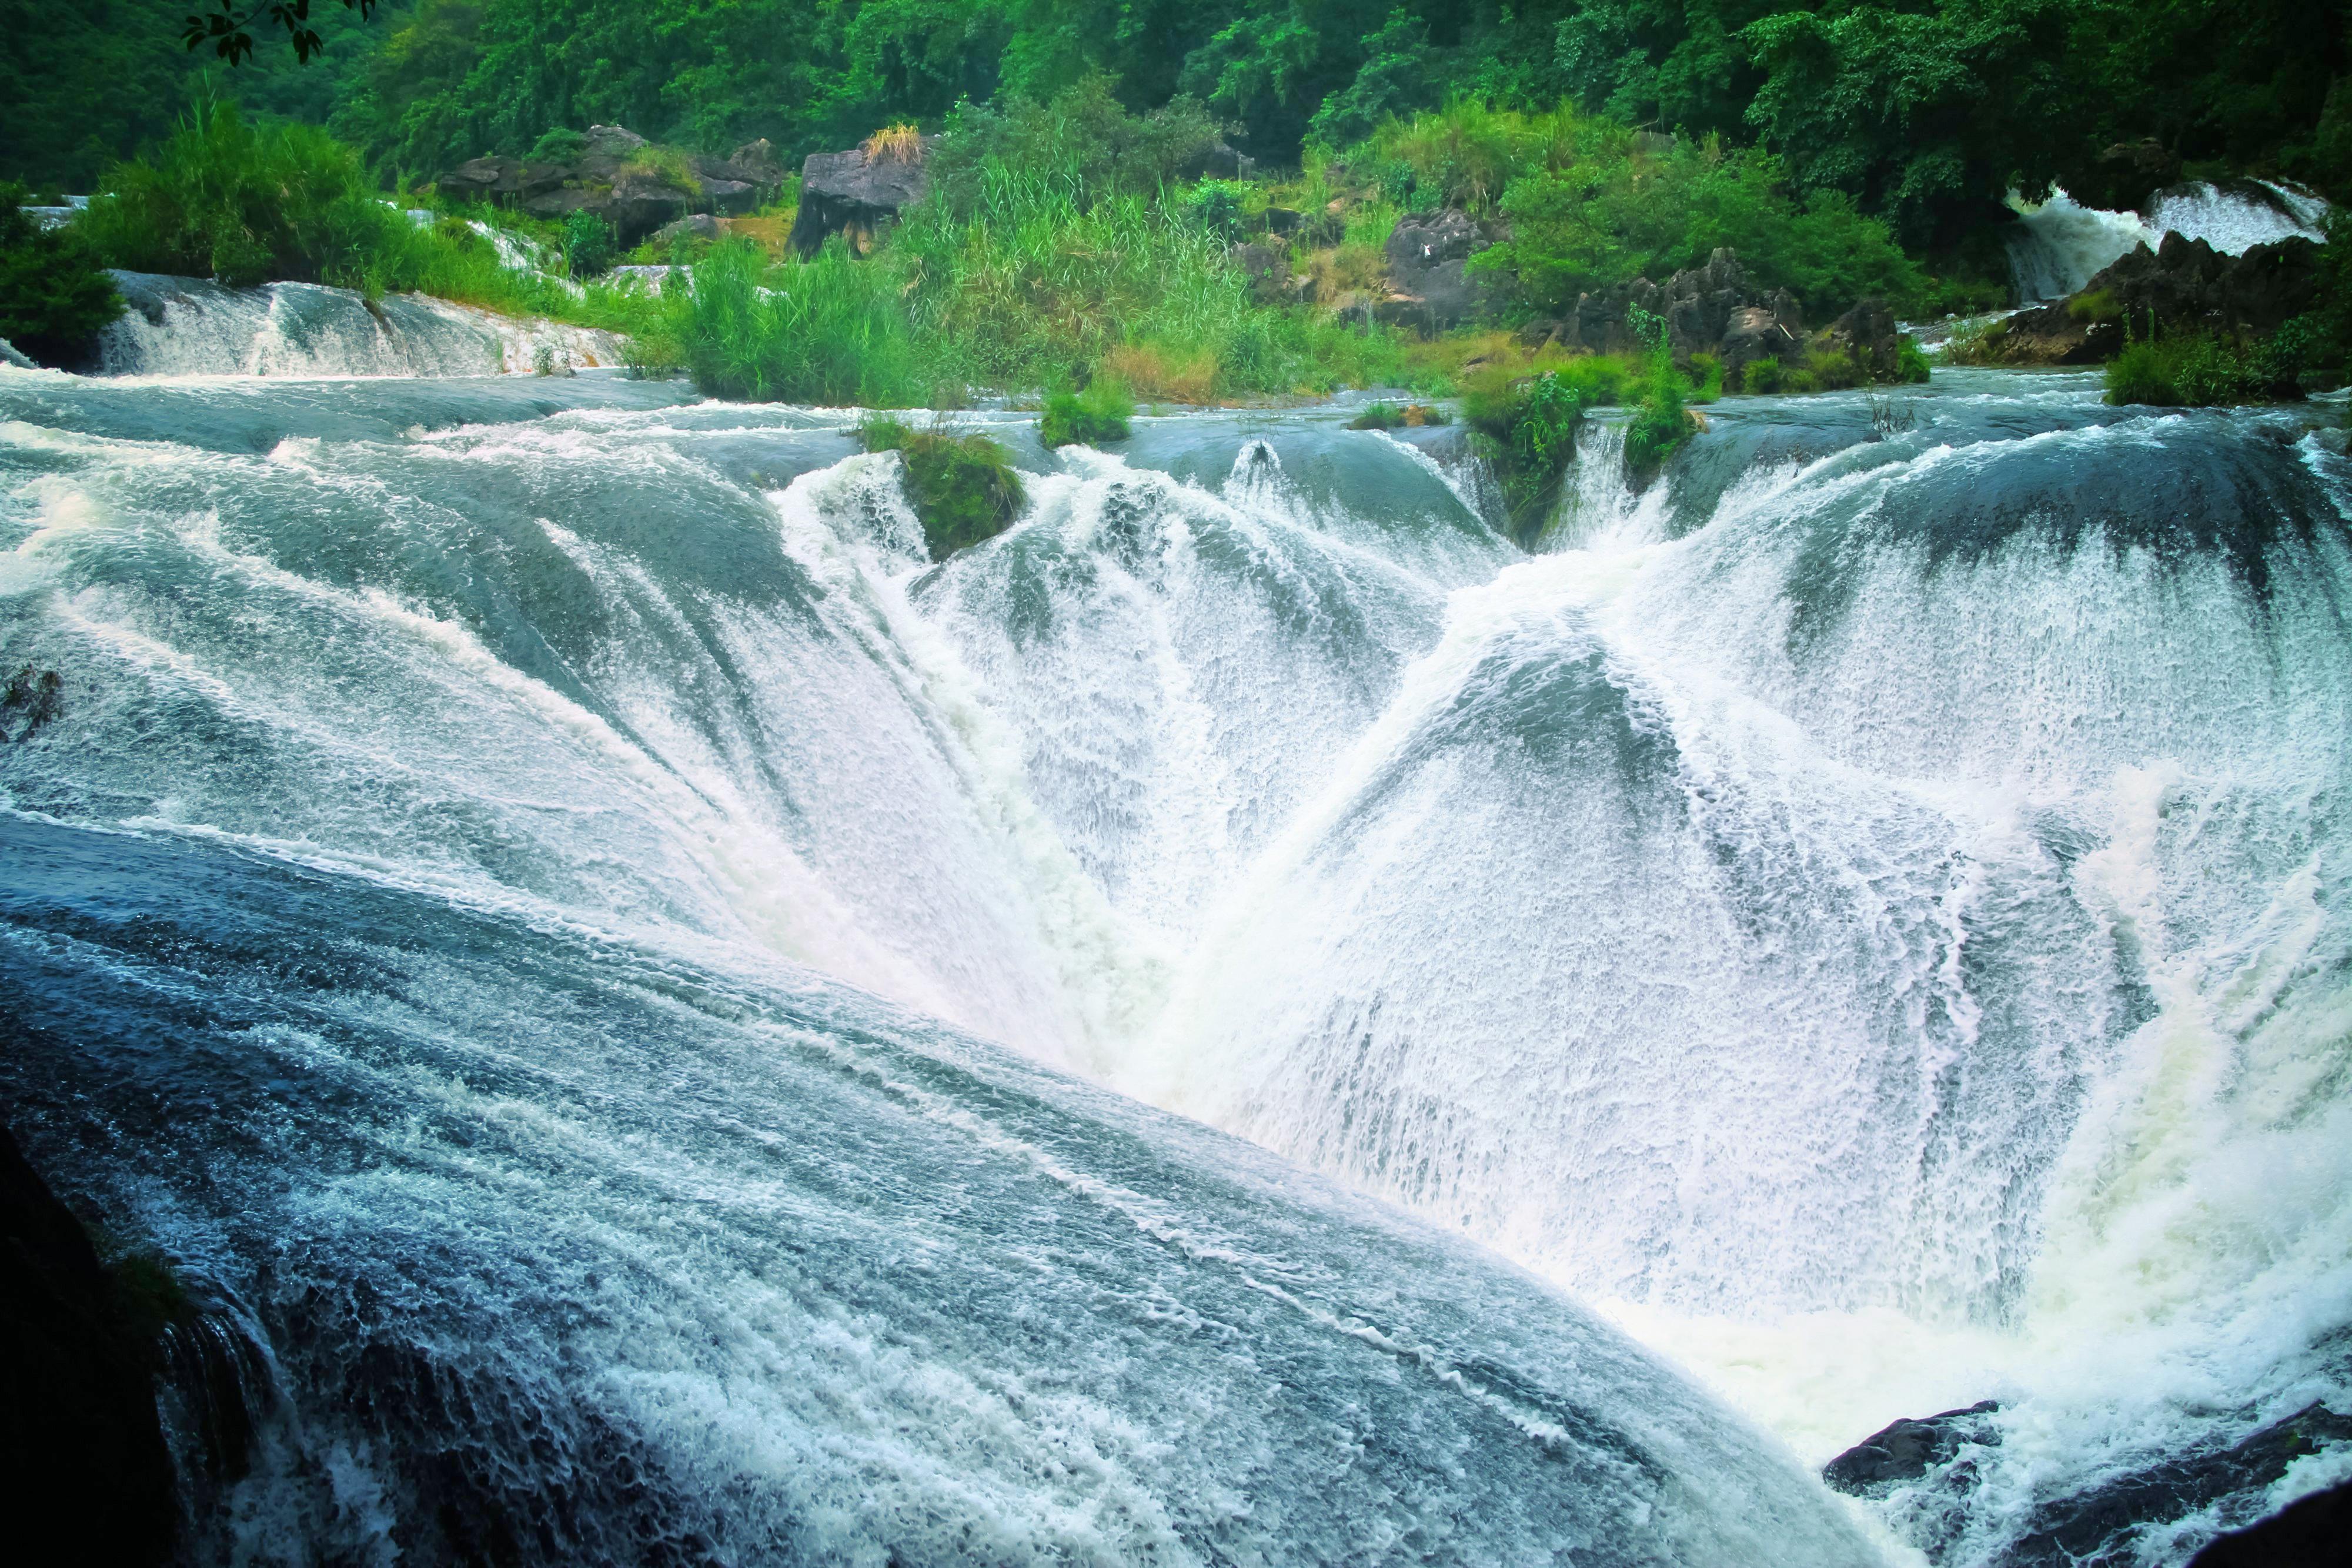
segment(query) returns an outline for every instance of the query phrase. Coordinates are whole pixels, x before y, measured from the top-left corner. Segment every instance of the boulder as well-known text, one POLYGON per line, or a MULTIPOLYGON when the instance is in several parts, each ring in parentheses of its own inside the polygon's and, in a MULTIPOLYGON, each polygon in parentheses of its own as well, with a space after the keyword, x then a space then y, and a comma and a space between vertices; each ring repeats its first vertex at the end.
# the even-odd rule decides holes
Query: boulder
POLYGON ((1291 275, 1286 253, 1280 246, 1258 242, 1233 245, 1227 251, 1228 261, 1250 278, 1255 297, 1262 303, 1271 303, 1286 298, 1291 275))
POLYGON ((1987 1400, 1965 1408, 1948 1411, 1926 1417, 1899 1419, 1830 1460, 1822 1469, 1823 1481, 1833 1490, 1859 1496, 1881 1496, 1899 1484, 1923 1479, 1929 1471, 1950 1463, 1966 1445, 1991 1446, 2000 1441, 1998 1429, 1989 1417, 2000 1409, 1997 1402, 1987 1400))
POLYGON ((591 125, 584 134, 584 147, 574 165, 580 173, 590 179, 610 181, 620 168, 649 145, 646 138, 618 125, 591 125))
POLYGON ((2063 182, 2070 196, 2083 206, 2116 211, 2152 208, 2156 193, 2181 180, 2182 161, 2153 138, 2109 145, 2084 167, 2070 172, 2063 182))
POLYGON ((1769 359, 1787 364, 1803 357, 1801 325, 1793 329, 1769 306, 1742 306, 1732 311, 1718 352, 1725 368, 1726 385, 1738 387, 1748 364, 1769 359))
POLYGON ((2224 1534, 2207 1545, 2189 1563, 2188 1568, 2340 1568, 2346 1558, 2347 1542, 2352 1542, 2352 1482, 2346 1482, 2302 1499, 2278 1513, 2247 1528, 2224 1534))
POLYGON ((1239 180, 1249 178, 1255 172, 1256 161, 1233 149, 1222 137, 1203 143, 1179 163, 1175 172, 1177 178, 1193 180, 1207 178, 1239 180))
POLYGON ((0 1130, 0 1498, 25 1560, 158 1565, 171 1559, 178 1518, 174 1470, 160 1424, 154 1384, 158 1357, 126 1317, 119 1284, 98 1257, 80 1222, 46 1186, 5 1130, 0 1130))
POLYGON ((1827 332, 1828 346, 1834 351, 1850 357, 1872 381, 1900 380, 1898 325, 1894 311, 1884 300, 1864 298, 1831 326, 1827 332))
POLYGON ((936 137, 924 137, 912 158, 887 153, 872 158, 860 147, 840 152, 810 154, 804 162, 799 207, 790 236, 791 246, 803 256, 814 255, 832 235, 844 235, 860 254, 869 248, 879 226, 924 196, 929 188, 925 159, 936 137))
POLYGON ((665 225, 651 235, 650 239, 656 246, 667 246, 679 240, 716 242, 723 232, 717 218, 708 214, 693 214, 665 225))
POLYGON ((1399 302, 1391 318, 1430 334, 1457 325, 1483 310, 1491 301, 1491 291, 1484 280, 1474 277, 1465 271, 1468 258, 1492 242, 1490 232, 1465 213, 1451 208, 1408 215, 1399 220, 1384 249, 1391 292, 1399 302))

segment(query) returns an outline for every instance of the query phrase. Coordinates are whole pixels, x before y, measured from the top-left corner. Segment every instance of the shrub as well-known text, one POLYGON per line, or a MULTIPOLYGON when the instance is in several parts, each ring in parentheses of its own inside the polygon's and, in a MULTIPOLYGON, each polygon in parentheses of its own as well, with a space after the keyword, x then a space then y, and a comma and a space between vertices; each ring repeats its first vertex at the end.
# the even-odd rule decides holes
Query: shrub
POLYGON ((583 133, 568 128, 555 127, 545 131, 536 141, 527 155, 530 161, 545 162, 568 163, 575 162, 585 152, 587 142, 583 133))
POLYGON ((1784 369, 1778 358, 1767 357, 1751 361, 1742 369, 1740 391, 1751 394, 1767 394, 1780 391, 1784 369))
POLYGON ((1931 379, 1931 364, 1926 353, 1914 337, 1905 333, 1898 339, 1897 352, 1898 380, 1910 383, 1926 383, 1931 379))
POLYGON ((1116 382, 1097 378, 1084 391, 1058 392, 1049 397, 1039 427, 1040 442, 1049 449, 1075 444, 1094 445, 1128 437, 1134 403, 1123 386, 1116 382))
POLYGON ((411 227, 407 218, 376 195, 354 152, 317 129, 296 124, 257 129, 247 123, 233 104, 215 101, 198 104, 152 157, 117 165, 101 180, 101 192, 77 222, 94 249, 111 265, 142 271, 211 277, 236 287, 282 278, 380 287, 369 261, 401 249, 411 227))
POLYGON ((91 352, 98 331, 122 313, 123 304, 117 291, 74 229, 47 230, 20 210, 26 193, 24 185, 0 182, 0 335, 29 357, 47 364, 71 366, 91 352))
MULTIPOLYGON (((1673 365, 1662 321, 1654 325, 1658 346, 1653 353, 1640 402, 1627 429, 1624 450, 1627 471, 1637 484, 1644 484, 1658 473, 1674 450, 1692 433, 1692 423, 1685 405, 1685 385, 1673 365)), ((1638 331, 1644 325, 1637 319, 1634 324, 1638 331)))
POLYGON ((2011 319, 2004 317, 1990 320, 1963 322, 1955 328, 1946 348, 1945 357, 1948 363, 1975 366, 1997 365, 2006 361, 2011 319))
POLYGON ((1689 402, 1705 404, 1718 402, 1724 391, 1725 369, 1718 356, 1704 352, 1692 354, 1690 368, 1696 380, 1689 392, 1689 402))
POLYGON ((907 498, 923 526, 928 549, 934 562, 999 534, 1013 524, 1025 502, 1024 489, 1003 448, 986 435, 938 425, 919 430, 898 419, 883 415, 866 421, 859 433, 867 452, 895 451, 899 454, 907 498))
POLYGON ((1220 138, 1216 126, 1198 102, 1182 95, 1144 115, 1130 114, 1112 94, 1108 78, 1093 74, 1042 102, 1014 92, 988 106, 963 102, 951 112, 928 160, 936 201, 959 216, 980 214, 990 205, 989 185, 1008 174, 1044 183, 1085 207, 1120 195, 1155 195, 1220 138))
POLYGON ((1450 423, 1450 417, 1442 408, 1418 403, 1409 403, 1402 407, 1386 402, 1374 402, 1346 427, 1354 430, 1383 430, 1442 426, 1450 423))
POLYGON ((595 277, 611 268, 617 248, 615 233, 601 215, 583 209, 576 209, 565 216, 563 226, 563 250, 572 276, 579 280, 595 277))
POLYGON ((1237 182, 1204 179, 1192 187, 1181 200, 1181 209, 1190 220, 1210 233, 1230 240, 1240 234, 1243 226, 1243 202, 1248 188, 1237 182))
POLYGON ((2105 288, 2079 293, 2067 302, 2066 312, 2073 320, 2087 324, 2103 323, 2119 319, 2124 309, 2112 291, 2105 288))

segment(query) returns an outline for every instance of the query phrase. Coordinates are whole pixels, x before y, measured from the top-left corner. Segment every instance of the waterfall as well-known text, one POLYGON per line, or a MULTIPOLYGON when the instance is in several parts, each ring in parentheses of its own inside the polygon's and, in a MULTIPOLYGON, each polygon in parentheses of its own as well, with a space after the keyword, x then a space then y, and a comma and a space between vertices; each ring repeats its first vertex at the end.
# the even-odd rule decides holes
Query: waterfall
MULTIPOLYGON (((554 1558, 672 1551, 738 1556, 1496 1561, 1570 1548, 1603 1562, 1876 1562, 1875 1531, 1970 1568, 2010 1561, 2047 1507, 2352 1391, 2340 1333, 2352 1321, 2352 472, 2338 433, 2302 410, 2147 414, 2103 406, 2094 377, 1945 372, 1890 422, 1862 393, 1733 402, 1638 494, 1607 422, 1588 427, 1558 516, 1531 556, 1495 531, 1475 467, 1322 410, 1144 416, 1118 453, 1043 451, 1022 415, 972 413, 1025 466, 1030 506, 1007 535, 933 565, 886 457, 856 451, 854 413, 695 403, 680 387, 630 382, 212 383, 0 377, 0 664, 62 673, 59 716, 0 750, 0 993, 36 1029, 0 1068, 36 1147, 245 1304, 285 1394, 245 1505, 328 1555, 458 1554, 509 1514, 554 1558), (1968 1493, 1904 1492, 1855 1523, 1801 1473, 1891 1418, 2000 1399, 1968 1493)), ((2124 1521, 2108 1544, 2156 1564, 2341 1469, 2340 1450, 2189 1514, 2124 1521)))
POLYGON ((583 368, 619 363, 619 342, 609 333, 541 320, 517 319, 421 296, 394 294, 373 303, 352 290, 299 283, 275 283, 250 289, 231 288, 205 280, 115 271, 111 274, 131 308, 100 333, 99 361, 102 372, 116 375, 389 376, 467 376, 531 372, 543 350, 560 363, 583 368))
POLYGON ((2019 214, 2018 230, 2010 246, 2010 261, 2018 299, 2027 303, 2063 298, 2082 289, 2090 277, 2143 243, 2155 249, 2168 232, 2205 241, 2221 252, 2237 256, 2256 246, 2295 236, 2323 241, 2328 204, 2307 193, 2273 184, 2256 184, 2252 191, 2224 189, 2209 182, 2192 182, 2157 193, 2147 214, 2082 207, 2059 188, 2044 203, 2028 204, 2012 194, 2011 205, 2019 214))

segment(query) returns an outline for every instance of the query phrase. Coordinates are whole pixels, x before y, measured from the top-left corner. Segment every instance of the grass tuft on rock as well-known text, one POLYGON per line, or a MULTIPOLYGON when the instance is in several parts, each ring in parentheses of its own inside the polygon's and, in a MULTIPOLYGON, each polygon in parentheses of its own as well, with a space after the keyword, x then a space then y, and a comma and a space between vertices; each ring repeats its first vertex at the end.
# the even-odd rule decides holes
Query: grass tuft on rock
POLYGON ((1128 438, 1135 404, 1124 387, 1116 382, 1097 379, 1082 391, 1057 392, 1048 397, 1039 428, 1040 442, 1050 450, 1071 444, 1099 445, 1106 442, 1128 438))
POLYGON ((1399 405, 1383 401, 1371 403, 1346 427, 1352 430, 1384 430, 1444 426, 1452 422, 1443 408, 1416 402, 1399 405))
POLYGON ((1024 488, 1003 447, 986 434, 938 424, 920 429, 889 414, 870 417, 858 431, 866 452, 896 451, 900 457, 905 495, 921 524, 931 559, 939 561, 1005 531, 1017 517, 1026 500, 1024 488))

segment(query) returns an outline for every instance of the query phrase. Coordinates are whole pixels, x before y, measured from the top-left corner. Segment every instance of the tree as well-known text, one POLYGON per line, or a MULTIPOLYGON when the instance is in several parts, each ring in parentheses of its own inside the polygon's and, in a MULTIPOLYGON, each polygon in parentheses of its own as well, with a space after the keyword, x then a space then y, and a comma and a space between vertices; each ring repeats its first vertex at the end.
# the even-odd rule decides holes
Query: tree
MULTIPOLYGON (((193 51, 210 41, 218 56, 234 67, 252 56, 255 47, 251 30, 255 25, 282 28, 299 63, 308 63, 322 48, 322 39, 310 25, 311 0, 264 0, 239 12, 226 0, 213 0, 216 9, 208 14, 192 14, 185 18, 182 33, 187 47, 193 51)), ((371 16, 378 0, 341 0, 345 9, 356 9, 363 21, 371 16)))

